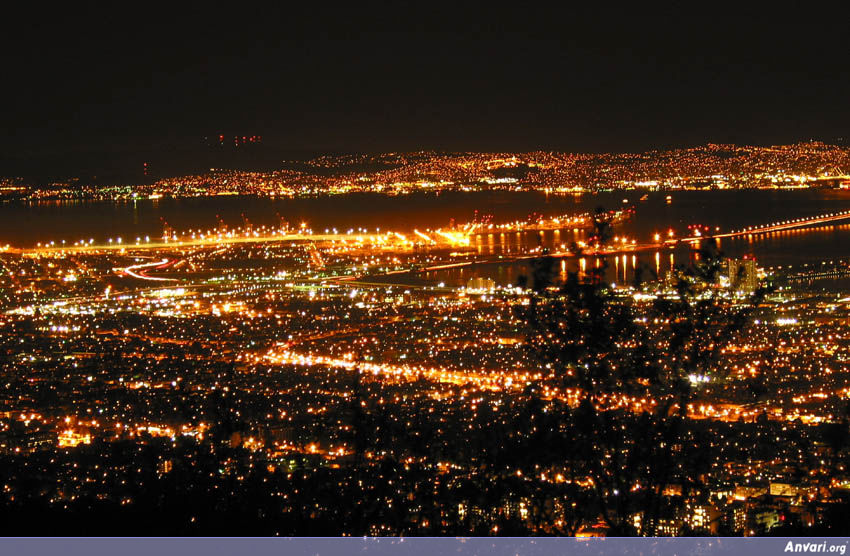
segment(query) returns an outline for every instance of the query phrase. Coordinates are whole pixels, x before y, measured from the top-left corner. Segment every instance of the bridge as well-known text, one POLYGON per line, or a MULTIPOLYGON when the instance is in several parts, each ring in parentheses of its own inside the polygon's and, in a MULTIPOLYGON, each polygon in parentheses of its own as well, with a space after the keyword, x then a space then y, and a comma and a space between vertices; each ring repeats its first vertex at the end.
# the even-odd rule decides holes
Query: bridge
POLYGON ((406 241, 406 238, 400 239, 397 234, 341 234, 279 233, 234 234, 170 239, 158 239, 154 241, 112 242, 107 244, 79 243, 68 245, 58 245, 52 244, 27 249, 6 247, 3 251, 23 255, 100 252, 136 250, 153 250, 198 247, 215 247, 238 244, 278 242, 340 242, 369 243, 376 246, 397 244, 406 241))
MULTIPOLYGON (((624 237, 622 243, 613 242, 613 244, 593 247, 581 245, 584 250, 579 254, 587 256, 616 255, 673 246, 684 243, 695 243, 708 238, 729 238, 758 235, 812 226, 846 220, 850 220, 850 210, 847 210, 808 217, 782 221, 757 226, 753 226, 728 232, 702 235, 698 230, 695 235, 685 237, 661 239, 657 234, 655 241, 650 243, 637 243, 637 241, 626 242, 624 237)), ((567 250, 565 251, 556 251, 549 253, 556 257, 570 257, 578 254, 567 250)), ((528 258, 533 258, 530 256, 520 256, 515 259, 528 258)))
MULTIPOLYGON (((505 231, 540 230, 587 225, 587 215, 579 215, 571 218, 563 217, 531 222, 519 222, 491 227, 470 227, 459 230, 414 230, 412 240, 400 232, 368 233, 363 232, 327 233, 314 234, 311 230, 303 228, 297 232, 282 230, 238 231, 165 237, 153 240, 137 238, 135 242, 110 241, 106 244, 94 244, 93 240, 76 242, 71 245, 50 243, 33 248, 0 247, 0 252, 28 255, 49 254, 66 254, 136 250, 155 250, 200 247, 221 247, 226 245, 275 242, 337 242, 381 248, 411 248, 417 246, 446 247, 461 247, 469 245, 471 236, 486 233, 505 231)), ((850 219, 850 210, 842 211, 766 224, 710 235, 715 238, 728 238, 757 235, 835 222, 850 219)), ((661 239, 657 236, 655 243, 641 244, 634 242, 625 245, 601 248, 597 254, 634 251, 697 241, 707 238, 698 231, 694 235, 686 237, 661 239)), ((614 221, 622 221, 630 216, 631 210, 613 212, 614 221)))
MULTIPOLYGON (((740 230, 734 230, 729 232, 713 234, 709 237, 718 238, 731 238, 736 237, 758 235, 823 224, 846 220, 850 220, 850 210, 847 210, 803 218, 792 219, 758 226, 747 227, 740 230)), ((681 242, 698 241, 705 238, 697 231, 696 235, 688 237, 667 239, 663 243, 667 245, 675 244, 681 242)))

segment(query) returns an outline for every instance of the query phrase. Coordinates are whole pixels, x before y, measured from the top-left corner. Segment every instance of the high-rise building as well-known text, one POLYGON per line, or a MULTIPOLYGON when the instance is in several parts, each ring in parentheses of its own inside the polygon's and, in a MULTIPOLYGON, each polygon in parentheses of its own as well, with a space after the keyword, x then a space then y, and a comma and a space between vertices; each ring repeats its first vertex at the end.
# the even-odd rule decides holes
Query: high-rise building
POLYGON ((487 278, 475 277, 468 280, 467 285, 467 290, 480 291, 487 291, 495 289, 495 284, 494 280, 487 278))
POLYGON ((748 293, 752 293, 758 288, 758 277, 756 267, 755 260, 751 258, 743 259, 728 259, 726 262, 730 290, 731 289, 738 292, 748 293))

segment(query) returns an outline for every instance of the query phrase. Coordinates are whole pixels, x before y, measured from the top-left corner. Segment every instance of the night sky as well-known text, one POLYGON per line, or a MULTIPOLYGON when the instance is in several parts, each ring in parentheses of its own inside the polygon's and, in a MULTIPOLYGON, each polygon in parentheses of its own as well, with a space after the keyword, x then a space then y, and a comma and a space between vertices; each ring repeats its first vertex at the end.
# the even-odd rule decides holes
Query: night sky
POLYGON ((593 14, 569 8, 557 12, 520 6, 500 12, 419 8, 414 11, 400 4, 389 4, 383 13, 357 6, 339 10, 316 6, 270 10, 235 2, 215 12, 202 3, 176 9, 138 2, 131 10, 69 5, 57 11, 46 5, 7 15, 0 36, 3 78, 0 146, 6 171, 36 160, 101 160, 193 151, 210 135, 263 135, 265 150, 276 152, 443 150, 498 150, 635 151, 718 142, 769 144, 815 139, 837 143, 850 134, 850 38, 846 11, 811 13, 808 3, 747 11, 733 5, 689 13, 604 10, 593 14))

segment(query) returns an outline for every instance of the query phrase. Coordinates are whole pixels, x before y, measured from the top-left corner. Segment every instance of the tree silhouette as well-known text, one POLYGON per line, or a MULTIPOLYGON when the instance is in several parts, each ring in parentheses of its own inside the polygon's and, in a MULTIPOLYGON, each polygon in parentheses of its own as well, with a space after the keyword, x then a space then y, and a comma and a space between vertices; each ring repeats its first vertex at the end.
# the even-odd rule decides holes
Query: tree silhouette
MULTIPOLYGON (((674 269, 671 292, 658 292, 647 302, 618 292, 605 281, 607 266, 604 255, 612 230, 605 211, 598 208, 594 217, 594 232, 587 243, 594 249, 588 271, 568 272, 565 280, 557 280, 554 258, 546 256, 533 262, 529 277, 519 284, 530 288, 528 303, 518 308, 518 316, 527 325, 527 345, 542 369, 571 396, 571 404, 562 407, 566 448, 562 448, 563 463, 570 471, 573 481, 587 485, 588 508, 605 522, 611 535, 657 534, 659 521, 672 512, 671 497, 664 495, 668 485, 676 484, 684 496, 701 488, 699 477, 708 470, 711 452, 709 439, 689 424, 688 412, 703 376, 714 382, 725 380, 717 365, 721 350, 742 331, 754 307, 767 290, 762 288, 745 300, 733 299, 717 285, 724 261, 713 239, 704 239, 691 264, 674 269)), ((549 445, 537 444, 534 455, 550 451, 549 445)), ((592 514, 586 517, 591 524, 596 518, 592 514)), ((582 252, 575 244, 572 252, 582 252)))

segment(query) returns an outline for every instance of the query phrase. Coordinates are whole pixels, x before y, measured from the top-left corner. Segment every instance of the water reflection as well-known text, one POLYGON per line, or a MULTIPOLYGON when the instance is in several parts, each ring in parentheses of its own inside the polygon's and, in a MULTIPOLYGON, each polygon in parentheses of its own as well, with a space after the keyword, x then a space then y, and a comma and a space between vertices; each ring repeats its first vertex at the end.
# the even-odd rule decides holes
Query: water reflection
MULTIPOLYGON (((206 229, 218 226, 217 215, 229 226, 241 225, 243 213, 256 225, 277 226, 283 217, 291 222, 305 221, 315 228, 377 228, 403 231, 418 228, 447 227, 453 218, 459 224, 491 213, 493 222, 502 222, 527 217, 531 212, 552 215, 591 211, 598 206, 613 208, 622 206, 623 192, 576 196, 560 196, 526 192, 416 194, 398 197, 364 194, 317 198, 263 199, 248 197, 146 200, 114 202, 52 201, 40 203, 0 203, 0 245, 33 246, 38 242, 66 239, 72 242, 83 237, 105 242, 107 237, 159 237, 165 220, 176 230, 206 229)), ((822 190, 795 191, 716 191, 672 193, 672 203, 666 203, 667 193, 650 193, 645 201, 638 201, 640 195, 627 193, 637 207, 634 217, 617 228, 614 233, 645 243, 670 229, 682 234, 688 225, 697 224, 728 230, 751 225, 850 209, 850 192, 822 190)), ((850 224, 841 223, 723 240, 719 247, 730 256, 753 255, 762 266, 794 265, 846 255, 850 232, 850 224)), ((471 250, 481 257, 510 259, 547 249, 556 253, 587 237, 585 232, 576 228, 544 231, 486 233, 472 237, 471 250)), ((623 282, 633 280, 635 268, 644 267, 661 277, 678 262, 688 262, 694 254, 687 247, 671 250, 648 251, 609 258, 610 279, 623 282)), ((491 277, 501 284, 514 283, 528 263, 509 261, 430 273, 427 278, 456 284, 477 275, 491 277)), ((566 260, 564 272, 577 269, 586 272, 589 260, 566 260)))

